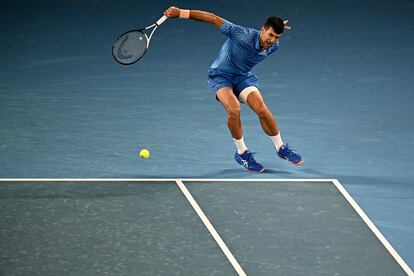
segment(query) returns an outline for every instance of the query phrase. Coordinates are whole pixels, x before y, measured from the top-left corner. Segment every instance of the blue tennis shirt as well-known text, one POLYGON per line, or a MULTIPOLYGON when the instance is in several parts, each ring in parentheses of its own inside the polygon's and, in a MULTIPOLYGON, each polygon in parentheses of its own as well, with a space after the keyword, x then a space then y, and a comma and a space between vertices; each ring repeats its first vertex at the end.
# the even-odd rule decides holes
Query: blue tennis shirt
POLYGON ((230 76, 244 76, 249 75, 252 68, 257 64, 265 59, 269 55, 276 51, 279 47, 279 43, 277 42, 268 49, 261 51, 259 38, 260 36, 260 31, 253 29, 237 25, 225 20, 223 24, 219 27, 221 32, 228 37, 221 49, 217 57, 209 69, 209 74, 222 74, 230 76))

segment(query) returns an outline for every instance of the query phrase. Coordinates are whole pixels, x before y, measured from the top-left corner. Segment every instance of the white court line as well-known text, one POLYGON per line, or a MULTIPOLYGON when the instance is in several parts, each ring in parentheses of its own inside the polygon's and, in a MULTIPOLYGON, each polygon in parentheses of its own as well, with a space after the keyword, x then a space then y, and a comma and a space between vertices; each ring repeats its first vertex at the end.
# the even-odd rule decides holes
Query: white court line
POLYGON ((182 181, 189 182, 248 182, 246 181, 257 182, 322 182, 331 183, 336 179, 272 179, 268 178, 264 179, 247 178, 243 179, 232 179, 226 178, 222 179, 218 178, 219 179, 210 178, 206 179, 200 178, 0 178, 0 182, 102 182, 159 182, 163 181, 170 182, 182 181))
POLYGON ((381 242, 384 246, 409 276, 414 276, 414 273, 392 246, 370 219, 346 190, 336 178, 333 183, 350 204, 363 220, 371 230, 374 234, 381 242))
POLYGON ((176 182, 179 187, 191 205, 202 221, 210 233, 213 237, 236 271, 240 276, 245 276, 246 274, 241 267, 222 239, 217 232, 204 213, 181 180, 177 180, 176 182))

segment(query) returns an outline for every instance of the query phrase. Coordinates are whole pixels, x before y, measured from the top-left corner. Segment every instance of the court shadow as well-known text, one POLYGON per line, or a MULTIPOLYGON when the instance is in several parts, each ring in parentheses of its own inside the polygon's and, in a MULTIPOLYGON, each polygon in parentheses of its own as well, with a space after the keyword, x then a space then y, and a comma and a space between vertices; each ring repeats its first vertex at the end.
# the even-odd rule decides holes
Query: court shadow
POLYGON ((253 178, 257 178, 264 175, 268 176, 271 175, 277 175, 278 177, 283 176, 295 175, 295 172, 292 172, 283 170, 279 170, 274 168, 266 168, 264 172, 260 173, 249 171, 242 168, 230 168, 228 169, 224 169, 215 171, 211 171, 205 174, 185 175, 186 174, 180 175, 161 175, 163 176, 157 175, 135 175, 125 176, 123 177, 136 178, 154 178, 175 179, 190 178, 195 179, 228 178, 232 179, 243 178, 247 178, 251 177, 253 178))
POLYGON ((224 170, 217 171, 217 176, 216 174, 212 175, 212 174, 204 176, 205 177, 213 178, 218 176, 221 177, 229 177, 236 178, 248 176, 254 176, 274 174, 282 175, 283 174, 290 175, 293 173, 291 172, 282 170, 278 170, 273 168, 266 168, 263 173, 254 172, 242 169, 222 169, 224 170))
POLYGON ((301 170, 303 173, 310 174, 320 175, 325 176, 326 174, 317 169, 308 167, 309 168, 302 168, 301 170))
POLYGON ((336 175, 331 175, 324 172, 320 170, 313 168, 310 167, 306 168, 302 168, 300 169, 301 173, 306 174, 308 178, 309 177, 313 177, 327 179, 333 179, 338 178, 334 176, 336 175))
POLYGON ((265 174, 284 174, 289 175, 296 174, 291 172, 292 171, 279 170, 271 168, 267 168, 269 169, 264 169, 266 170, 262 173, 265 174))

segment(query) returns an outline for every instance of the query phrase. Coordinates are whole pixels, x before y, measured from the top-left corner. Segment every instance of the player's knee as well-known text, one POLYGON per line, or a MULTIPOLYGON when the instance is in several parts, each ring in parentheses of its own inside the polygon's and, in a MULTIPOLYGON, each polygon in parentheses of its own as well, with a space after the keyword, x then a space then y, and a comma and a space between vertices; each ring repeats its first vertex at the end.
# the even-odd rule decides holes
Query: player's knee
POLYGON ((255 113, 261 118, 265 118, 269 116, 271 116, 271 114, 269 110, 266 106, 262 105, 264 106, 261 106, 255 109, 255 113))
POLYGON ((240 114, 241 110, 240 105, 232 105, 227 108, 227 110, 228 116, 231 117, 235 118, 240 116, 240 114))

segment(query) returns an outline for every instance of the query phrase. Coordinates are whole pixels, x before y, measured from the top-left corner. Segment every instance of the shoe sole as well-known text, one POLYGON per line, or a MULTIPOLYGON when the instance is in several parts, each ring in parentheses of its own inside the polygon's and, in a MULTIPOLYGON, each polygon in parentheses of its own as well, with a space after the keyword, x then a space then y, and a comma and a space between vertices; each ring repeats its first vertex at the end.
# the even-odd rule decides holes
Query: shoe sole
POLYGON ((300 166, 303 162, 303 160, 301 160, 301 161, 297 163, 291 162, 289 162, 295 166, 300 166))
POLYGON ((255 170, 251 170, 245 167, 241 164, 239 165, 243 166, 243 168, 247 171, 252 172, 261 173, 266 169, 264 167, 260 170, 259 171, 255 170))
MULTIPOLYGON (((295 163, 290 161, 291 164, 295 166, 300 166, 304 161, 305 160, 301 160, 300 162, 295 163)), ((287 158, 286 158, 278 157, 283 160, 287 160, 287 158)))
POLYGON ((245 170, 251 172, 260 173, 264 172, 265 168, 262 168, 260 171, 250 170, 246 168, 245 169, 245 170))

